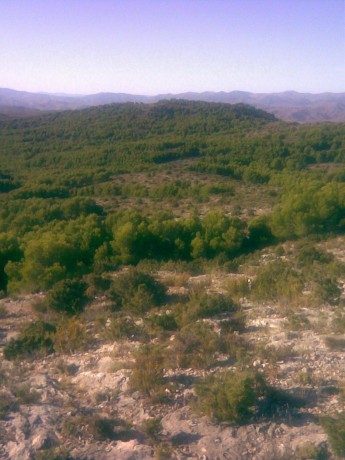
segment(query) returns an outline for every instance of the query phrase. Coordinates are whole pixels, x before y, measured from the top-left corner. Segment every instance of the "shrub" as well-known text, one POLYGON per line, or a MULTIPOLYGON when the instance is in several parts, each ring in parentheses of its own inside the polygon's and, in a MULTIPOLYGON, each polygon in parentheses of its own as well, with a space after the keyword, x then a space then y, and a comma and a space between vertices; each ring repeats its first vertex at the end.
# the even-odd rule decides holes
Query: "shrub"
POLYGON ((41 321, 37 321, 28 324, 24 326, 17 339, 12 339, 4 348, 4 357, 9 360, 29 354, 35 351, 41 351, 45 353, 49 353, 53 352, 53 342, 51 336, 56 330, 55 326, 41 321))
POLYGON ((74 315, 82 312, 88 299, 86 295, 87 284, 79 280, 66 279, 58 282, 52 287, 48 294, 47 301, 48 305, 54 310, 65 313, 69 315, 74 315))
POLYGON ((111 340, 126 339, 135 340, 139 340, 147 337, 147 336, 143 328, 137 325, 134 320, 131 316, 125 316, 120 313, 112 318, 110 322, 105 331, 106 337, 111 340))
POLYGON ((309 268, 316 262, 320 264, 327 264, 333 260, 334 256, 331 254, 316 248, 316 247, 309 243, 305 243, 299 247, 296 258, 299 266, 309 268))
POLYGON ((158 313, 152 314, 147 318, 147 321, 151 328, 160 330, 169 331, 173 331, 177 329, 178 327, 175 318, 172 313, 163 312, 162 313, 158 313))
POLYGON ((341 289, 339 288, 337 280, 327 277, 323 277, 315 282, 314 285, 313 294, 316 300, 322 303, 328 303, 331 305, 336 305, 339 303, 339 299, 341 294, 341 289))
POLYGON ((226 330, 220 330, 220 349, 223 353, 227 354, 229 358, 235 358, 238 366, 245 366, 252 362, 253 359, 251 353, 251 345, 243 339, 243 337, 236 333, 231 332, 226 330))
POLYGON ((289 329, 295 331, 301 330, 305 330, 310 328, 311 324, 308 318, 302 314, 288 314, 287 316, 289 329))
POLYGON ((78 460, 73 457, 70 454, 67 448, 63 447, 53 447, 51 448, 43 450, 45 451, 35 453, 33 460, 78 460))
POLYGON ((90 342, 89 338, 87 334, 86 326, 78 318, 74 317, 73 318, 65 319, 58 324, 55 332, 52 336, 53 343, 55 351, 60 352, 64 352, 71 353, 75 351, 80 350, 86 349, 90 342))
POLYGON ((323 428, 327 433, 330 444, 335 453, 341 458, 345 458, 345 414, 343 413, 333 417, 329 417, 327 416, 321 417, 320 421, 323 428))
POLYGON ((302 293, 304 285, 301 275, 296 272, 289 263, 278 260, 270 263, 263 267, 261 267, 253 284, 251 295, 255 300, 262 301, 285 301, 290 302, 302 293))
POLYGON ((266 385, 263 378, 260 374, 255 374, 246 372, 229 373, 208 377, 195 386, 196 400, 196 406, 197 410, 207 415, 211 418, 219 422, 227 422, 231 424, 243 424, 249 421, 255 413, 258 403, 259 398, 264 392, 266 385))
POLYGON ((197 313, 199 318, 209 318, 224 313, 230 313, 236 309, 232 300, 229 296, 227 296, 220 294, 204 294, 200 299, 198 303, 199 307, 197 313))
POLYGON ((160 418, 149 418, 151 419, 146 419, 143 423, 141 427, 141 430, 146 434, 154 441, 158 439, 160 432, 162 429, 161 422, 160 418))
POLYGON ((131 376, 130 379, 130 385, 132 390, 139 391, 154 399, 161 399, 163 392, 164 370, 163 365, 164 361, 162 352, 159 346, 152 345, 143 345, 136 354, 131 376))
POLYGON ((180 327, 183 327, 195 322, 199 319, 210 318, 221 314, 230 313, 236 311, 238 308, 229 296, 220 294, 199 294, 198 292, 194 292, 187 303, 180 303, 175 306, 174 313, 177 322, 180 327))
POLYGON ((245 331, 246 323, 246 319, 245 315, 242 311, 238 311, 231 315, 231 317, 220 322, 221 329, 221 333, 228 333, 237 332, 241 333, 245 331))
POLYGON ((250 291, 250 286, 247 278, 241 277, 243 278, 237 279, 232 279, 227 282, 225 288, 226 288, 229 295, 234 299, 238 300, 243 297, 249 295, 250 291))
POLYGON ((8 316, 8 312, 5 306, 4 305, 0 305, 0 319, 4 319, 8 316))
POLYGON ((167 359, 170 365, 174 367, 188 368, 189 367, 204 368, 211 365, 215 353, 220 347, 219 337, 207 323, 200 322, 184 326, 179 333, 175 335, 174 340, 172 341, 168 350, 167 359))
POLYGON ((127 426, 125 422, 121 420, 107 418, 97 414, 92 415, 78 416, 72 416, 64 420, 62 426, 62 431, 63 435, 73 437, 91 437, 97 441, 104 441, 114 439, 116 439, 123 430, 127 428, 127 426))
POLYGON ((163 442, 155 446, 154 455, 154 460, 165 460, 172 459, 173 457, 173 449, 171 445, 169 443, 163 442))
POLYGON ((263 375, 246 370, 244 371, 221 373, 205 378, 195 386, 196 400, 196 409, 219 422, 227 422, 231 424, 243 424, 249 422, 254 416, 271 416, 277 412, 281 413, 282 409, 289 410, 294 407, 299 407, 303 404, 299 399, 282 390, 269 386, 266 382, 263 375))
POLYGON ((335 351, 344 351, 345 349, 345 339, 344 337, 340 337, 328 336, 329 337, 325 337, 324 341, 326 345, 330 350, 335 351))
POLYGON ((297 447, 294 458, 297 460, 327 460, 329 457, 329 453, 327 447, 327 446, 320 444, 322 445, 317 446, 311 443, 305 443, 307 444, 300 445, 297 447))
POLYGON ((17 399, 18 404, 32 404, 36 402, 40 399, 40 393, 32 389, 29 385, 25 384, 21 384, 19 385, 15 385, 11 390, 13 394, 17 399))
POLYGON ((110 287, 110 281, 109 279, 97 274, 93 273, 90 274, 85 276, 84 279, 87 282, 88 286, 86 293, 90 297, 98 295, 103 295, 105 291, 107 291, 110 287))
POLYGON ((332 329, 337 333, 345 333, 345 309, 340 307, 336 311, 332 321, 332 329))
POLYGON ((5 391, 1 391, 0 394, 0 419, 5 418, 10 411, 15 411, 18 407, 18 402, 13 396, 13 395, 5 391))
POLYGON ((153 278, 154 277, 146 273, 133 268, 132 267, 129 271, 121 274, 113 281, 111 288, 111 294, 112 298, 115 302, 117 308, 121 308, 129 311, 135 314, 142 314, 150 309, 161 305, 165 298, 166 290, 164 286, 153 278))
POLYGON ((48 305, 46 299, 42 298, 37 298, 32 301, 31 306, 32 310, 38 315, 36 316, 43 318, 43 317, 48 311, 48 305))

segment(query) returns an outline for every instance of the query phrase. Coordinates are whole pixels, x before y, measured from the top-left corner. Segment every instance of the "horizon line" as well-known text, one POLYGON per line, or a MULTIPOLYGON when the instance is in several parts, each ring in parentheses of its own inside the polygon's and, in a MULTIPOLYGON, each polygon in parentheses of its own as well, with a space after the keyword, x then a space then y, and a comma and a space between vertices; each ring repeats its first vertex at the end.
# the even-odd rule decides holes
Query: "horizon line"
POLYGON ((238 89, 226 91, 227 90, 205 90, 201 91, 189 90, 173 93, 175 92, 159 92, 154 94, 150 94, 119 91, 111 91, 107 90, 87 93, 70 93, 62 91, 56 91, 52 92, 48 91, 37 91, 23 90, 7 87, 0 86, 0 90, 8 90, 23 93, 27 93, 40 95, 61 96, 76 98, 81 97, 104 94, 113 94, 135 96, 147 97, 149 98, 161 96, 176 96, 186 94, 206 94, 210 93, 215 94, 220 94, 243 93, 259 95, 276 94, 284 94, 288 93, 317 95, 326 94, 343 94, 345 91, 325 91, 318 92, 304 91, 298 91, 293 89, 289 89, 280 91, 258 92, 238 89))

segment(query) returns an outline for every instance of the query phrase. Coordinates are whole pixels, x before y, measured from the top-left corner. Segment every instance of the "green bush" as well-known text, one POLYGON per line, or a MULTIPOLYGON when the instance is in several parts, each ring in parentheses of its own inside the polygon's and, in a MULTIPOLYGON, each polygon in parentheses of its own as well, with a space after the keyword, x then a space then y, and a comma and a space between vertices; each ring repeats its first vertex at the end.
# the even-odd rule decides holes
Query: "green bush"
POLYGON ((325 460, 329 459, 330 456, 328 451, 327 446, 323 445, 316 446, 316 445, 309 443, 305 443, 307 444, 299 445, 297 448, 295 454, 295 460, 325 460))
POLYGON ((39 401, 40 397, 40 393, 31 388, 30 385, 26 384, 17 384, 19 385, 14 385, 11 389, 11 391, 19 405, 26 404, 33 404, 39 401))
POLYGON ((130 379, 130 385, 132 390, 141 392, 155 400, 161 399, 163 394, 164 368, 164 358, 160 347, 155 345, 143 345, 138 351, 135 356, 135 361, 130 379))
POLYGON ((220 322, 221 330, 221 334, 227 333, 231 333, 236 332, 241 333, 245 331, 246 323, 246 318, 244 312, 240 311, 233 313, 230 318, 223 320, 220 322))
POLYGON ((122 432, 128 428, 127 424, 122 420, 106 418, 94 413, 93 415, 73 416, 65 419, 62 424, 62 432, 65 436, 82 438, 91 437, 97 441, 105 441, 115 439, 117 439, 122 432))
POLYGON ((256 374, 245 372, 239 372, 235 373, 230 373, 220 374, 216 376, 207 377, 195 386, 196 400, 196 409, 213 419, 219 422, 227 422, 231 424, 243 424, 247 422, 252 418, 256 411, 258 406, 259 398, 265 391, 266 385, 264 379, 260 374, 256 374))
POLYGON ((321 425, 326 432, 331 446, 335 453, 341 458, 345 458, 345 414, 341 413, 334 417, 330 417, 326 416, 320 418, 321 425))
POLYGON ((236 308, 231 298, 228 296, 220 294, 204 294, 200 299, 200 301, 196 300, 199 304, 197 313, 199 318, 210 318, 218 315, 224 313, 228 313, 233 312, 236 308))
POLYGON ((299 266, 301 267, 305 267, 308 269, 316 262, 323 265, 330 263, 334 259, 333 255, 317 248, 311 243, 306 243, 304 242, 299 245, 297 254, 296 258, 299 266))
POLYGON ((23 356, 28 355, 36 351, 40 351, 44 353, 49 353, 53 352, 53 345, 52 336, 56 331, 55 326, 41 321, 37 321, 25 325, 19 334, 18 339, 12 339, 4 348, 4 358, 10 360, 23 356))
POLYGON ((6 417, 11 411, 14 411, 18 409, 18 403, 17 399, 12 396, 12 395, 5 391, 0 391, 0 419, 2 419, 6 417))
POLYGON ((325 277, 319 278, 314 284, 313 295, 316 300, 322 303, 328 303, 331 305, 336 305, 339 303, 339 299, 341 294, 341 289, 339 288, 337 280, 333 278, 325 277))
POLYGON ((4 319, 8 316, 8 312, 5 306, 4 305, 0 305, 0 319, 4 319))
POLYGON ((227 355, 232 358, 236 358, 238 364, 242 365, 248 361, 252 361, 252 358, 250 354, 251 348, 250 344, 245 341, 243 337, 236 332, 232 332, 232 327, 228 331, 227 321, 224 325, 223 321, 221 324, 220 339, 220 350, 227 355))
POLYGON ((111 296, 115 303, 116 308, 127 310, 135 314, 141 315, 150 309, 161 305, 165 298, 166 293, 166 289, 160 282, 156 281, 154 277, 149 274, 134 268, 130 268, 127 272, 119 274, 114 280, 111 287, 111 296))
POLYGON ((228 295, 232 298, 236 300, 239 300, 240 298, 248 296, 250 292, 250 286, 247 278, 241 277, 243 278, 237 279, 230 279, 226 284, 225 288, 227 289, 228 295))
POLYGON ((233 301, 228 295, 218 294, 201 294, 197 292, 194 292, 190 295, 189 302, 177 304, 174 309, 174 315, 179 326, 183 327, 198 320, 198 319, 209 318, 223 314, 228 314, 238 310, 238 306, 235 305, 233 301))
POLYGON ((177 329, 178 327, 174 315, 170 313, 164 312, 160 313, 157 313, 151 314, 147 317, 147 321, 150 326, 153 330, 157 329, 160 330, 169 331, 173 331, 177 329))
POLYGON ((299 273, 295 271, 289 263, 278 260, 266 265, 260 268, 254 281, 251 292, 251 297, 256 300, 261 301, 271 301, 290 302, 301 295, 304 286, 303 279, 299 273))
POLYGON ((33 460, 78 460, 74 458, 76 457, 72 457, 67 448, 63 447, 52 447, 50 448, 40 452, 36 452, 33 458, 33 460))
POLYGON ((47 300, 47 304, 53 309, 59 312, 65 313, 69 315, 74 315, 82 312, 88 299, 86 294, 87 284, 79 280, 65 279, 55 284, 48 293, 47 300))
POLYGON ((325 344, 330 350, 335 351, 344 351, 345 349, 345 338, 343 337, 326 336, 324 340, 325 344))
POLYGON ((184 327, 174 336, 174 340, 170 342, 169 347, 167 350, 167 360, 170 366, 174 367, 189 368, 189 367, 202 368, 208 367, 213 363, 214 355, 220 348, 220 344, 219 337, 207 323, 201 322, 197 322, 184 327))
POLYGON ((80 321, 76 316, 71 318, 65 318, 57 325, 56 330, 52 338, 55 351, 65 353, 70 353, 74 352, 78 350, 85 350, 89 346, 91 341, 89 336, 88 336, 85 324, 80 321))
POLYGON ((332 329, 337 333, 345 333, 345 308, 343 307, 338 307, 338 308, 334 315, 332 322, 332 329))
POLYGON ((151 419, 146 419, 143 423, 141 427, 141 430, 153 441, 157 441, 157 440, 162 429, 161 423, 161 419, 159 418, 149 418, 151 419))
POLYGON ((105 335, 107 339, 112 340, 126 339, 135 340, 139 340, 147 337, 144 328, 136 324, 134 319, 130 316, 126 316, 119 313, 114 316, 111 320, 105 331, 105 335))

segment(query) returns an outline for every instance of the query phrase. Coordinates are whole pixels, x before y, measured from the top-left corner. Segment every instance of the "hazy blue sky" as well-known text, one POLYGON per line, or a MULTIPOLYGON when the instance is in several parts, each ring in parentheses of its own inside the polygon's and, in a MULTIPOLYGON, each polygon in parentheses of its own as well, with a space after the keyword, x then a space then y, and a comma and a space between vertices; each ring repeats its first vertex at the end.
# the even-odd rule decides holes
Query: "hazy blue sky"
POLYGON ((23 90, 77 93, 89 93, 109 91, 142 94, 191 91, 221 91, 244 90, 258 92, 268 92, 290 90, 316 92, 330 91, 345 92, 345 0, 0 0, 0 86, 23 90))

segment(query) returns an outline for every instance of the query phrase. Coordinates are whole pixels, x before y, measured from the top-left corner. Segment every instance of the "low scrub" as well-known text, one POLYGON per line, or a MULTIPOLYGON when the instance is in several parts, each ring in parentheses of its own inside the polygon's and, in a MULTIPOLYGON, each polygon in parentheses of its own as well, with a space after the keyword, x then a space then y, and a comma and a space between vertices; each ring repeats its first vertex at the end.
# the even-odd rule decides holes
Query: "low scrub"
POLYGON ((263 375, 252 371, 240 371, 232 373, 230 372, 207 377, 195 386, 196 399, 195 406, 198 411, 208 416, 212 419, 218 422, 226 422, 232 425, 239 425, 247 423, 258 417, 270 417, 276 413, 288 412, 293 408, 300 407, 304 403, 299 399, 294 397, 287 392, 273 387, 267 384, 263 375))
POLYGON ((108 340, 117 340, 121 339, 136 340, 141 340, 147 338, 144 328, 136 323, 134 318, 130 316, 117 313, 111 320, 105 331, 105 335, 108 340))
POLYGON ((220 342, 219 337, 207 323, 202 322, 198 322, 184 327, 175 335, 173 340, 171 341, 167 350, 167 357, 168 365, 175 368, 185 368, 194 367, 199 369, 208 367, 213 363, 215 353, 220 350, 220 342))
POLYGON ((259 399, 264 393, 266 386, 264 379, 260 374, 255 374, 245 372, 241 373, 228 373, 206 378, 195 387, 196 397, 196 409, 218 422, 227 422, 234 425, 243 424, 249 421, 254 415, 258 406, 259 399))
POLYGON ((311 443, 307 443, 298 446, 295 453, 295 460, 326 460, 330 458, 328 450, 326 446, 322 444, 317 446, 311 443))
POLYGON ((18 402, 16 398, 10 393, 6 391, 0 391, 0 420, 4 418, 11 412, 17 410, 18 406, 18 402))
POLYGON ((66 318, 57 325, 55 333, 52 337, 54 349, 55 351, 65 353, 70 353, 74 352, 78 350, 83 350, 87 348, 90 344, 90 339, 87 334, 86 326, 81 320, 76 317, 71 318, 66 318))
POLYGON ((52 336, 56 331, 55 326, 41 321, 36 321, 25 325, 22 329, 17 339, 12 339, 4 348, 4 356, 6 360, 11 360, 31 354, 35 352, 40 352, 46 354, 54 351, 52 336))
POLYGON ((251 296, 254 300, 261 301, 290 303, 301 297, 304 286, 303 280, 298 272, 289 263, 278 260, 266 265, 260 268, 254 281, 251 292, 251 296))
POLYGON ((8 316, 8 312, 5 306, 4 305, 0 305, 0 319, 4 319, 8 316))
POLYGON ((172 313, 164 312, 155 313, 151 314, 147 317, 147 323, 152 333, 163 331, 175 331, 178 327, 175 317, 172 313))
POLYGON ((139 391, 154 400, 159 400, 163 398, 164 364, 164 358, 160 347, 153 345, 145 345, 140 348, 135 357, 135 362, 132 369, 132 373, 130 379, 130 385, 133 391, 139 391))
POLYGON ((344 351, 345 349, 345 337, 341 337, 329 336, 325 338, 324 341, 327 347, 332 351, 344 351))
POLYGON ((247 278, 241 277, 243 278, 231 279, 226 283, 224 287, 225 287, 229 295, 234 299, 238 301, 240 299, 249 295, 250 291, 250 280, 249 282, 247 278))
POLYGON ((321 424, 323 428, 326 432, 331 446, 334 452, 341 458, 345 458, 345 414, 341 413, 334 417, 325 416, 320 419, 321 424))
POLYGON ((97 414, 92 415, 78 416, 72 416, 64 420, 62 424, 62 433, 66 436, 80 438, 90 437, 97 441, 104 441, 118 439, 121 435, 128 427, 124 421, 116 419, 107 418, 97 414))
POLYGON ((79 280, 66 279, 58 282, 50 290, 47 297, 47 303, 53 310, 70 315, 74 315, 82 312, 88 299, 86 294, 87 284, 79 280))
POLYGON ((113 282, 111 288, 111 296, 115 304, 115 309, 122 309, 131 313, 141 315, 154 307, 160 306, 164 301, 166 293, 166 289, 164 285, 159 282, 152 276, 135 268, 131 268, 128 272, 122 273, 117 276, 113 282))
POLYGON ((181 328, 200 319, 205 319, 214 317, 219 315, 228 314, 238 311, 238 306, 234 304, 233 300, 228 295, 216 294, 202 294, 198 292, 193 292, 186 303, 177 304, 174 309, 174 314, 176 318, 176 321, 181 328))

